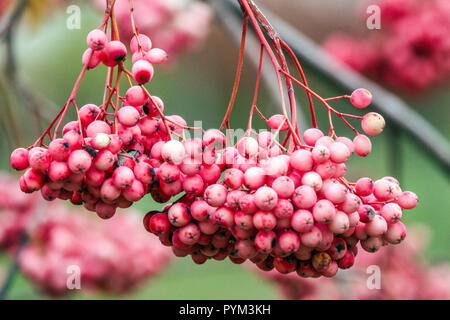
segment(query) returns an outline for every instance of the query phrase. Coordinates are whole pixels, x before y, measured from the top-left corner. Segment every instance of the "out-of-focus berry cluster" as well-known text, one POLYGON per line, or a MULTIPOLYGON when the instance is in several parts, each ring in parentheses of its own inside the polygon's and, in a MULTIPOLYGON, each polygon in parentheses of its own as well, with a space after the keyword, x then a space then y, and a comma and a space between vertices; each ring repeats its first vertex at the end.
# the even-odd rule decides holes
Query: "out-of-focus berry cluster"
POLYGON ((9 176, 0 176, 0 247, 13 254, 18 248, 20 240, 25 231, 28 241, 18 254, 18 264, 20 269, 40 290, 52 295, 69 294, 68 283, 73 272, 80 271, 80 283, 82 292, 103 292, 119 294, 132 290, 165 268, 173 256, 169 250, 160 245, 159 241, 149 236, 141 227, 141 220, 136 212, 128 212, 104 223, 91 216, 77 210, 70 210, 59 204, 42 202, 35 195, 26 195, 16 188, 17 181, 9 176), (71 269, 74 265, 77 269, 71 269))
MULTIPOLYGON (((330 35, 323 44, 324 49, 348 66, 377 80, 382 84, 403 89, 410 92, 424 90, 437 83, 450 78, 450 43, 449 39, 450 27, 450 2, 446 0, 381 0, 372 4, 378 4, 381 10, 381 30, 370 31, 362 37, 337 32, 330 35)), ((364 18, 368 17, 364 9, 364 18)))

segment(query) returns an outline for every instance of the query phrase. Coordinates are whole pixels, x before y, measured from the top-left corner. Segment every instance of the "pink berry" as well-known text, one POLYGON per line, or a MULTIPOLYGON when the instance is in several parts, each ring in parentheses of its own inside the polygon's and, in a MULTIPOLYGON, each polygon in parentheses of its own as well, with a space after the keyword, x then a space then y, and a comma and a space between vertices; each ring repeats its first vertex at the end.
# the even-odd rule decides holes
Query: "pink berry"
POLYGON ((227 228, 231 228, 234 224, 234 218, 233 211, 230 209, 226 207, 220 207, 214 212, 213 217, 214 220, 217 225, 227 228))
POLYGON ((45 172, 48 168, 50 164, 50 155, 48 151, 49 150, 33 148, 29 153, 29 164, 31 168, 38 172, 45 172))
POLYGON ((337 235, 341 235, 347 231, 349 229, 350 225, 349 219, 346 213, 345 213, 341 211, 337 211, 336 215, 332 218, 328 225, 329 230, 335 234, 337 235))
POLYGON ((149 224, 149 228, 151 232, 158 236, 165 236, 169 234, 171 226, 168 218, 166 214, 162 213, 157 213, 150 218, 149 224))
POLYGON ((291 219, 291 225, 292 227, 295 231, 303 233, 308 232, 313 228, 314 224, 314 220, 313 216, 310 211, 301 209, 296 211, 295 211, 291 219))
POLYGON ((326 162, 330 157, 330 150, 328 147, 321 145, 315 146, 311 153, 312 154, 312 158, 314 161, 314 162, 319 164, 322 163, 326 162))
POLYGON ((57 181, 61 181, 65 179, 69 176, 70 173, 69 168, 66 162, 60 161, 52 161, 50 164, 48 171, 48 175, 51 180, 56 182, 57 181))
POLYGON ((314 218, 315 221, 322 223, 329 223, 334 217, 336 213, 336 210, 333 204, 333 203, 328 200, 323 199, 316 202, 314 206, 312 211, 314 218))
POLYGON ((313 226, 309 231, 300 234, 301 242, 302 245, 312 248, 316 247, 322 240, 322 233, 318 227, 317 226, 313 226))
POLYGON ((381 216, 379 215, 375 215, 372 220, 365 225, 365 231, 369 236, 374 237, 380 236, 384 234, 387 230, 387 223, 385 219, 381 216))
POLYGON ((168 211, 168 217, 171 224, 176 227, 181 227, 186 225, 190 222, 191 218, 188 213, 187 206, 183 203, 174 203, 176 204, 172 205, 168 211))
POLYGON ((254 242, 256 247, 257 251, 265 253, 270 253, 274 247, 276 242, 276 234, 272 231, 267 231, 261 230, 256 234, 254 242))
POLYGON ((272 184, 272 187, 277 194, 279 198, 285 199, 289 199, 292 195, 293 194, 295 189, 295 185, 293 181, 288 177, 286 176, 282 176, 277 178, 276 178, 272 184))
POLYGON ((321 177, 318 173, 311 171, 308 172, 303 175, 303 176, 301 181, 303 185, 308 186, 312 188, 316 191, 318 191, 322 188, 323 182, 321 177))
POLYGON ((289 253, 293 253, 297 251, 300 247, 300 239, 297 233, 293 231, 285 231, 279 235, 278 241, 281 248, 284 252, 289 253))
POLYGON ((354 257, 353 253, 349 250, 347 250, 342 258, 337 261, 339 262, 337 262, 340 269, 347 269, 353 266, 355 258, 354 257))
POLYGON ((148 98, 143 89, 139 86, 131 86, 127 91, 125 97, 127 103, 132 106, 135 107, 141 106, 145 104, 148 98))
POLYGON ((399 221, 402 217, 402 210, 400 206, 398 204, 394 203, 388 203, 384 205, 380 211, 381 216, 385 219, 388 224, 394 223, 399 221))
POLYGON ((95 206, 95 210, 98 216, 103 219, 108 219, 112 217, 116 212, 116 206, 111 204, 106 203, 102 201, 98 201, 95 206))
POLYGON ((406 236, 406 228, 404 224, 402 222, 398 221, 398 222, 390 224, 387 231, 384 236, 384 239, 388 242, 392 244, 398 244, 404 240, 406 236))
POLYGON ((161 155, 164 160, 171 163, 177 164, 181 164, 185 156, 185 149, 183 144, 179 141, 175 140, 173 140, 166 142, 162 147, 161 151, 161 155))
POLYGON ((352 92, 350 99, 351 103, 357 108, 364 108, 371 104, 372 98, 372 94, 367 90, 363 88, 359 88, 352 92))
POLYGON ((186 194, 193 195, 200 195, 203 191, 204 187, 204 183, 203 180, 200 175, 197 174, 184 178, 183 185, 183 189, 185 190, 186 194))
POLYGON ((139 50, 139 46, 143 51, 147 52, 151 50, 152 46, 152 42, 149 37, 143 34, 139 34, 138 37, 134 36, 133 37, 130 42, 130 48, 133 53, 137 52, 139 50))
POLYGON ((406 191, 401 193, 397 200, 398 205, 402 208, 405 209, 412 209, 416 207, 418 203, 418 198, 416 194, 412 192, 408 191, 406 191))
POLYGON ((394 190, 395 184, 389 181, 384 179, 380 179, 380 180, 375 181, 374 186, 373 193, 376 198, 381 201, 386 201, 392 199, 393 197, 394 190))
POLYGON ((100 151, 94 159, 93 161, 94 167, 98 170, 103 171, 107 171, 111 169, 114 165, 115 161, 115 158, 112 152, 107 149, 105 149, 100 151))
POLYGON ((293 206, 290 200, 284 199, 279 199, 273 211, 273 212, 277 218, 282 219, 289 218, 293 215, 294 210, 293 206))
POLYGON ((151 63, 154 64, 161 64, 165 62, 168 58, 168 57, 167 53, 163 50, 159 48, 153 48, 155 49, 151 49, 146 55, 146 59, 151 63))
POLYGON ((87 45, 93 50, 99 50, 103 49, 108 42, 108 39, 106 35, 103 31, 98 29, 93 29, 87 36, 87 45))
POLYGON ((370 153, 372 149, 372 145, 370 140, 367 136, 360 134, 354 138, 353 142, 354 146, 354 150, 357 155, 361 157, 365 157, 366 156, 370 153))
POLYGON ((317 196, 315 191, 314 190, 314 189, 309 186, 301 186, 297 188, 296 188, 292 197, 292 200, 295 206, 300 209, 309 209, 309 208, 313 207, 317 200, 317 196))
POLYGON ((266 175, 264 169, 263 169, 259 167, 252 167, 248 169, 247 169, 244 174, 244 182, 246 186, 250 189, 255 190, 261 187, 265 184, 266 180, 266 175))
POLYGON ((103 133, 99 132, 101 133, 97 133, 92 139, 90 143, 92 147, 98 150, 101 150, 106 148, 110 145, 111 141, 111 138, 109 134, 103 133))
POLYGON ((13 169, 18 170, 24 170, 28 168, 29 166, 28 154, 29 154, 28 150, 27 150, 23 148, 17 148, 11 153, 10 160, 10 164, 13 169))
POLYGON ((105 47, 105 51, 107 62, 106 62, 108 66, 114 66, 118 63, 125 60, 125 59, 127 55, 127 51, 126 47, 122 42, 118 41, 111 41, 107 43, 105 47))
POLYGON ((363 197, 368 196, 371 194, 372 194, 374 185, 372 179, 365 177, 364 178, 360 178, 356 183, 355 188, 355 190, 358 195, 363 197))
POLYGON ((282 132, 287 130, 288 128, 288 124, 283 114, 275 114, 269 118, 268 123, 267 123, 270 128, 274 130, 278 130, 282 132))
POLYGON ((70 170, 75 173, 83 173, 87 171, 90 167, 92 162, 92 157, 86 151, 82 150, 74 150, 70 155, 67 162, 70 170))
POLYGON ((312 170, 313 166, 313 161, 311 152, 306 150, 297 150, 291 155, 290 159, 290 163, 291 167, 299 171, 303 172, 312 170))
POLYGON ((89 124, 86 130, 86 132, 87 136, 93 138, 98 133, 102 133, 111 134, 111 129, 109 125, 105 122, 104 121, 96 120, 89 124))
POLYGON ((330 248, 327 252, 333 260, 337 260, 342 259, 345 255, 347 251, 347 245, 345 241, 341 238, 334 238, 332 244, 330 248))
POLYGON ((114 184, 112 180, 112 178, 109 178, 105 180, 101 186, 100 190, 100 194, 102 199, 108 201, 113 201, 117 199, 121 194, 121 190, 117 188, 114 184))
POLYGON ((87 70, 96 68, 101 62, 105 60, 106 55, 104 50, 98 50, 94 51, 90 48, 86 49, 82 56, 82 66, 87 66, 87 70))
POLYGON ((121 108, 120 108, 117 114, 118 118, 118 121, 123 125, 129 127, 135 126, 139 121, 140 115, 138 111, 133 107, 129 106, 125 106, 121 108))
POLYGON ((278 196, 276 192, 271 188, 267 187, 260 187, 255 193, 255 202, 259 209, 266 211, 269 211, 273 209, 276 205, 278 200, 278 196))
POLYGON ((373 112, 372 112, 365 114, 361 122, 361 125, 365 133, 369 135, 377 135, 381 133, 384 129, 385 125, 385 120, 380 114, 373 112))
POLYGON ((179 229, 179 239, 184 243, 188 245, 192 245, 198 242, 199 238, 200 238, 201 232, 197 225, 193 223, 190 223, 186 225, 179 229))
POLYGON ((343 163, 347 161, 351 154, 350 150, 347 147, 344 143, 340 142, 333 142, 335 143, 331 144, 329 148, 330 152, 330 160, 336 163, 343 163))
POLYGON ((350 214, 358 210, 361 205, 361 199, 356 195, 352 193, 347 193, 344 202, 340 204, 340 209, 345 212, 345 213, 350 214))
POLYGON ((214 184, 207 187, 204 193, 204 198, 208 203, 210 205, 214 207, 219 207, 223 206, 226 200, 227 190, 223 185, 218 184, 214 184))
POLYGON ((238 151, 240 155, 246 158, 251 158, 255 157, 259 150, 259 146, 257 142, 254 138, 250 137, 244 137, 238 141, 237 146, 238 151))
POLYGON ((343 185, 339 183, 332 183, 325 188, 324 193, 325 197, 333 203, 336 204, 340 204, 344 202, 347 194, 347 188, 343 185))
POLYGON ((116 187, 120 189, 125 189, 131 186, 132 183, 135 178, 133 171, 129 168, 125 166, 120 166, 114 170, 113 177, 112 175, 113 182, 116 187))
POLYGON ((239 240, 235 245, 235 249, 237 252, 237 254, 240 258, 245 259, 250 259, 256 256, 257 252, 255 247, 253 241, 249 240, 239 240))
POLYGON ((133 64, 132 69, 132 73, 133 77, 138 84, 143 84, 149 82, 152 78, 154 73, 154 69, 153 67, 148 61, 144 60, 140 60, 133 64))
POLYGON ((257 211, 253 216, 253 224, 256 229, 261 230, 271 230, 275 228, 277 221, 276 217, 271 212, 261 211, 257 211))
POLYGON ((320 130, 316 128, 312 128, 305 130, 305 132, 303 134, 303 139, 308 146, 315 146, 316 143, 318 139, 324 136, 323 132, 320 130))
POLYGON ((381 237, 378 237, 374 236, 376 237, 371 237, 365 240, 362 240, 361 242, 361 246, 364 250, 368 252, 373 253, 379 250, 383 244, 383 241, 381 237))

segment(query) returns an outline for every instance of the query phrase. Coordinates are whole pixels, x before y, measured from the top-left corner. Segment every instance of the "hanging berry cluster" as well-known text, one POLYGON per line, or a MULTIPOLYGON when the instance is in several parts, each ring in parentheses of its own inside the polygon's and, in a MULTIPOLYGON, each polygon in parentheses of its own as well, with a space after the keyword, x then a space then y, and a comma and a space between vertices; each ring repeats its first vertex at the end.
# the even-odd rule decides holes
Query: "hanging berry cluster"
POLYGON ((149 193, 157 202, 166 203, 179 194, 178 199, 166 205, 161 212, 151 211, 144 218, 144 228, 158 236, 163 244, 171 247, 176 256, 191 256, 195 263, 203 263, 211 258, 222 260, 228 257, 235 263, 242 263, 248 259, 264 270, 275 269, 282 273, 296 272, 305 277, 334 276, 339 268, 352 267, 356 253, 353 248, 360 241, 365 250, 374 252, 387 243, 398 244, 404 239, 406 230, 401 222, 402 210, 414 208, 418 202, 415 194, 402 191, 396 178, 386 177, 374 182, 365 177, 353 183, 345 178, 347 161, 353 152, 364 157, 371 152, 371 140, 350 125, 349 119, 359 120, 366 135, 378 135, 386 125, 381 115, 371 112, 362 117, 339 112, 330 105, 330 101, 347 98, 356 108, 365 108, 371 103, 371 95, 366 89, 357 89, 351 94, 325 99, 310 89, 297 58, 251 0, 240 0, 244 15, 242 38, 235 83, 227 111, 220 128, 205 131, 199 127, 188 127, 182 116, 164 116, 164 105, 161 99, 151 95, 144 85, 154 76, 153 64, 163 63, 167 57, 162 49, 152 49, 151 40, 138 32, 131 9, 130 18, 135 35, 129 46, 136 57, 131 72, 122 65, 128 50, 119 39, 113 11, 114 1, 110 2, 103 24, 87 36, 88 47, 84 55, 83 70, 67 103, 44 134, 29 149, 16 149, 10 157, 13 168, 26 171, 19 181, 23 192, 40 191, 46 200, 61 198, 79 204, 105 218, 113 217, 117 207, 126 208, 149 193), (242 66, 248 20, 250 21, 261 43, 260 59, 253 102, 250 110, 247 131, 236 143, 221 131, 224 127, 231 135, 229 118, 236 96, 242 66), (264 53, 269 55, 277 76, 283 113, 265 118, 257 106, 259 83, 264 53), (77 88, 86 70, 102 63, 108 66, 107 81, 102 106, 87 105, 78 110, 75 101, 77 88), (297 126, 294 83, 304 89, 308 98, 313 126, 301 135, 297 126), (329 114, 329 132, 326 136, 317 126, 313 98, 318 99, 329 114), (356 135, 353 139, 336 135, 332 119, 333 115, 342 120, 356 135), (70 104, 75 107, 79 119, 66 124, 59 139, 58 129, 70 104), (257 132, 251 128, 255 110, 272 131, 257 132), (289 71, 284 51, 291 57, 302 79, 298 81, 289 71), (122 74, 127 77, 129 88, 124 97, 120 96, 119 85, 122 74), (104 33, 111 21, 111 40, 104 33), (284 85, 288 91, 289 113, 287 108, 284 85), (199 133, 199 137, 187 138, 189 132, 199 133), (47 147, 43 142, 47 135, 51 141, 47 147), (279 142, 280 133, 285 135, 284 142, 279 142))

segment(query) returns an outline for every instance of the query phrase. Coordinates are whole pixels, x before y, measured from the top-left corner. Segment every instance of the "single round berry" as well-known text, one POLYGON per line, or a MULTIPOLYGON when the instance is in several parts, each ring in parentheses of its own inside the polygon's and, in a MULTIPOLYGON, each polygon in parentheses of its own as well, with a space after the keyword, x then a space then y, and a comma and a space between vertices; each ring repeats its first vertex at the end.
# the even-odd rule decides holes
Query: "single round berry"
POLYGON ((357 108, 364 108, 368 106, 372 101, 372 94, 367 90, 363 88, 359 88, 352 92, 350 99, 351 103, 357 108))

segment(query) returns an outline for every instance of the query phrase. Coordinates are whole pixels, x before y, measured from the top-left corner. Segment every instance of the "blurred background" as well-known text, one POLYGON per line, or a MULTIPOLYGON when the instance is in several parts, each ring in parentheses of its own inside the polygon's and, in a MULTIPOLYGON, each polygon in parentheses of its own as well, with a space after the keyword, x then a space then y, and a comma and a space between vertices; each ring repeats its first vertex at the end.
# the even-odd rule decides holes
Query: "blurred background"
MULTIPOLYGON (((0 168, 4 174, 0 190, 0 238, 0 284, 7 282, 7 299, 84 298, 165 299, 298 299, 306 298, 407 299, 450 298, 450 187, 448 167, 438 164, 422 145, 388 123, 384 133, 372 139, 373 151, 367 158, 352 157, 349 163, 348 179, 353 181, 364 175, 376 179, 389 175, 399 177, 403 190, 413 190, 420 198, 418 207, 404 215, 403 220, 410 232, 403 244, 393 249, 383 248, 371 257, 357 256, 357 268, 339 272, 337 279, 310 280, 264 275, 245 265, 235 265, 228 261, 209 261, 203 265, 195 265, 190 258, 175 258, 157 243, 147 239, 154 236, 144 231, 140 220, 146 211, 162 208, 147 196, 134 206, 132 212, 122 212, 100 227, 97 217, 86 211, 70 208, 64 204, 44 204, 36 198, 20 196, 14 170, 9 168, 9 154, 14 148, 32 144, 66 100, 81 67, 81 56, 85 49, 86 34, 102 22, 102 1, 80 0, 3 0, 0 4, 0 70, 1 148, 0 168), (44 245, 62 250, 75 250, 79 256, 90 253, 82 258, 87 268, 93 268, 88 289, 67 291, 60 288, 61 279, 51 278, 53 270, 68 262, 56 254, 44 261, 37 254, 44 245), (34 230, 40 230, 30 243, 35 247, 13 268, 14 251, 20 245, 25 216, 37 211, 50 217, 43 220, 44 227, 34 226, 34 230), (380 264, 384 283, 382 291, 365 289, 366 267, 372 264, 380 264), (93 243, 108 243, 109 251, 99 244, 96 252, 78 236, 84 224, 93 231, 83 231, 93 243), (24 10, 10 31, 8 27, 15 10, 24 1, 24 10), (44 231, 52 227, 57 240, 49 240, 44 231), (129 243, 149 241, 150 243, 127 250, 129 243), (127 223, 133 224, 144 233, 134 235, 127 223), (78 20, 72 20, 79 9, 80 28, 71 28, 78 20), (121 215, 134 217, 128 222, 115 222, 121 215), (64 212, 63 219, 57 217, 59 212, 64 212), (11 268, 17 271, 11 278, 11 268), (121 232, 123 237, 112 237, 121 232)), ((303 0, 258 0, 258 4, 273 11, 315 42, 337 59, 397 94, 441 133, 446 139, 450 138, 450 7, 448 1, 404 0, 361 1, 303 0), (381 9, 381 29, 367 30, 368 4, 378 4, 381 9)), ((217 127, 223 118, 233 83, 238 47, 220 22, 207 2, 185 1, 134 0, 143 9, 137 10, 137 22, 142 21, 141 32, 147 33, 158 46, 169 51, 170 65, 156 68, 156 75, 149 86, 151 92, 164 99, 167 114, 181 114, 189 124, 201 119, 205 128, 217 127), (162 1, 168 14, 162 17, 151 8, 162 1), (184 42, 169 41, 181 34, 184 42)), ((231 118, 231 127, 244 128, 251 103, 256 72, 254 66, 246 59, 236 105, 231 118)), ((77 98, 78 106, 90 103, 100 104, 103 95, 105 68, 90 70, 81 86, 77 98)), ((304 67, 310 86, 325 98, 344 94, 335 83, 309 67, 304 67)), ((263 83, 259 105, 264 114, 278 113, 277 102, 263 83)), ((336 102, 342 112, 356 113, 349 103, 336 102)), ((318 112, 319 125, 327 126, 326 111, 318 112)), ((351 135, 348 129, 336 122, 337 132, 351 135)), ((306 98, 300 97, 300 108, 307 114, 306 98)), ((448 144, 439 146, 448 150, 448 144)))

